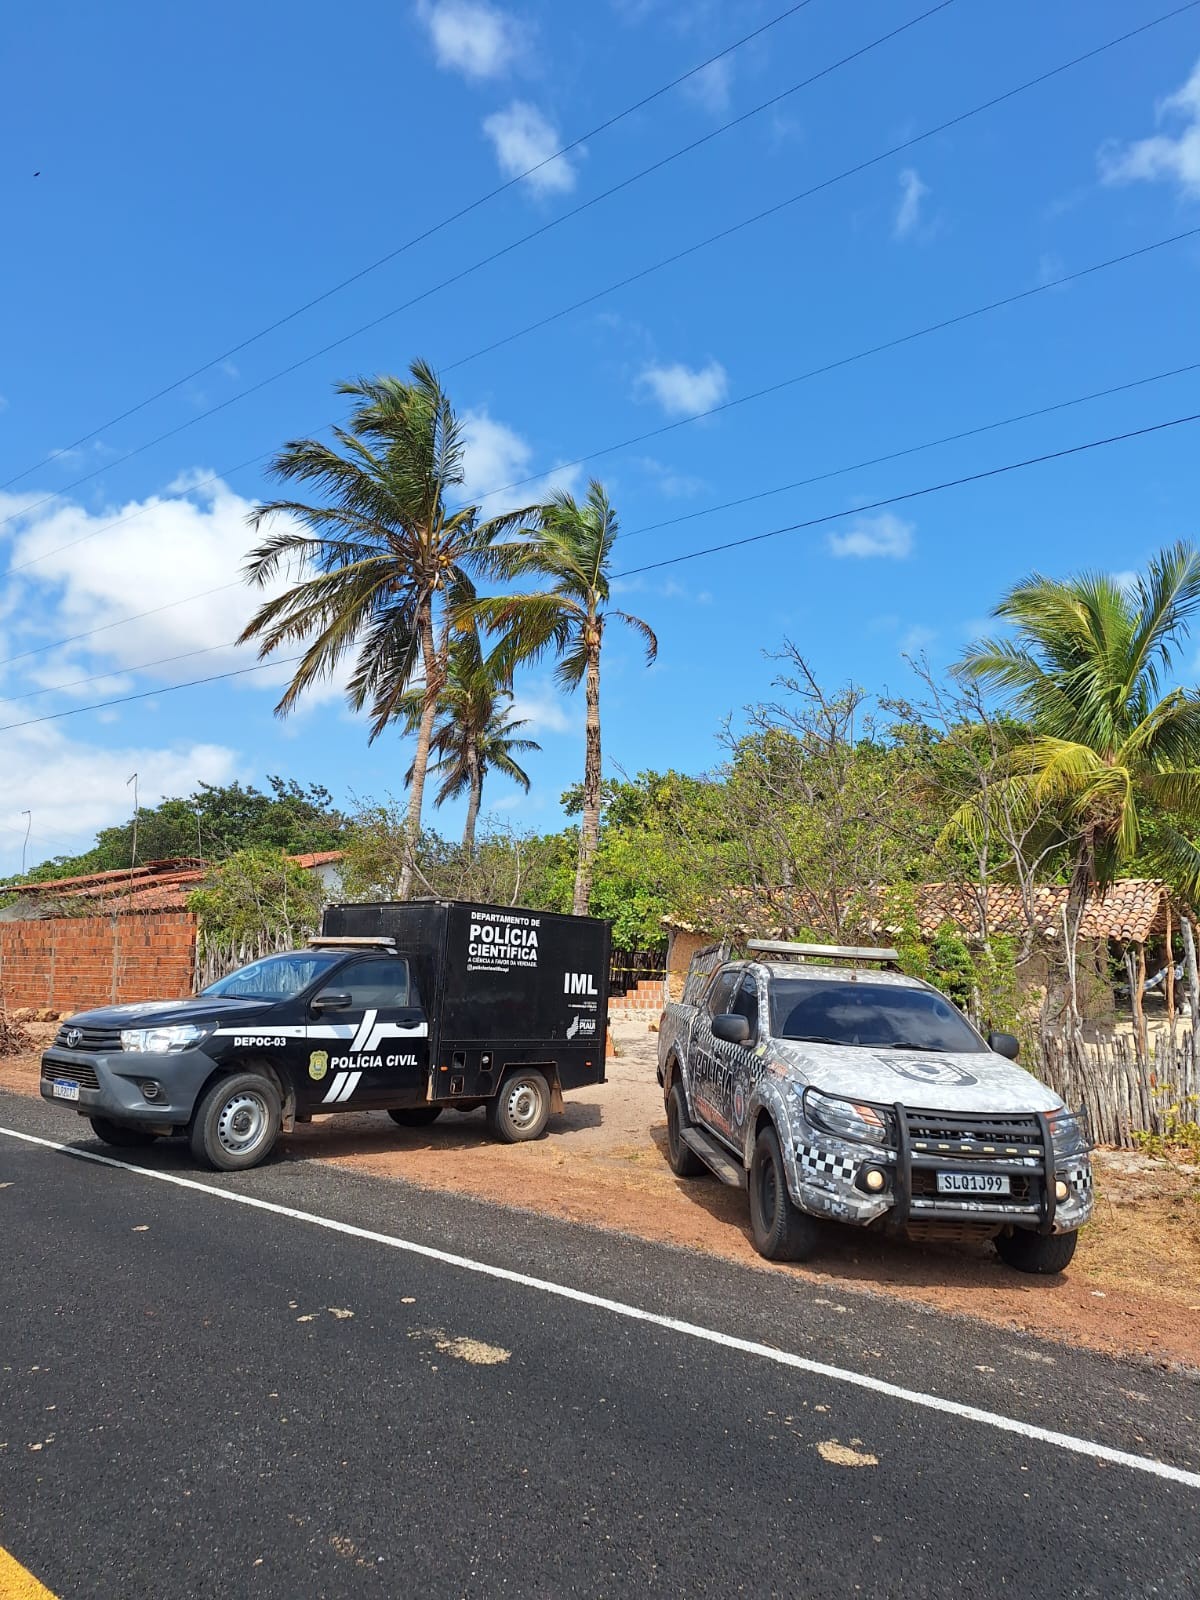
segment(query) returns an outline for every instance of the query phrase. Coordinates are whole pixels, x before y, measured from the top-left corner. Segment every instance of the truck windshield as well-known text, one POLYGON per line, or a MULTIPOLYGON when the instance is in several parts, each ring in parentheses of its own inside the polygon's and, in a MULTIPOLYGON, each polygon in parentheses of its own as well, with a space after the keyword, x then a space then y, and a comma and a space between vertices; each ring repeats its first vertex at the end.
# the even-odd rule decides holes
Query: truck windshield
POLYGON ((250 963, 201 990, 203 995, 226 998, 242 998, 277 1001, 294 997, 345 958, 341 953, 301 952, 275 955, 250 963))
POLYGON ((777 979, 772 987, 773 1031, 777 1037, 840 1045, 942 1052, 980 1052, 986 1047, 958 1011, 944 998, 928 990, 865 982, 823 982, 817 979, 777 979))

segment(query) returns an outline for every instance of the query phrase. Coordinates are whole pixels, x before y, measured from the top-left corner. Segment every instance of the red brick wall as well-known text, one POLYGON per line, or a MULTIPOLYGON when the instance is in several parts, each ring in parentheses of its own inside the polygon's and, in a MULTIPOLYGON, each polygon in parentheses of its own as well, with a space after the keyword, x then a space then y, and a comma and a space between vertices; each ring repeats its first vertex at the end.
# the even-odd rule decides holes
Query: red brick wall
POLYGON ((150 913, 0 922, 0 998, 9 1009, 28 1006, 53 1008, 65 1014, 114 1003, 185 996, 192 992, 196 920, 189 912, 150 913))

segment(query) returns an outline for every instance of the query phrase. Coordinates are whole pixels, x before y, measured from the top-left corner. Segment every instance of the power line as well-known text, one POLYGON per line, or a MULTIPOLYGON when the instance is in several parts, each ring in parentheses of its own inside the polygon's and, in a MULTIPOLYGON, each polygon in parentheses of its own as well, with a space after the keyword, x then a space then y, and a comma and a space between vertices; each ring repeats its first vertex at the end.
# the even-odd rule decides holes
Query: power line
POLYGON ((168 685, 91 704, 44 715, 0 727, 0 733, 24 728, 38 724, 156 697, 190 688, 227 680, 275 667, 295 664, 303 659, 302 654, 292 657, 265 660, 254 665, 177 684, 168 685))
POLYGON ((238 640, 206 647, 134 665, 115 665, 96 673, 60 684, 49 685, 17 695, 0 695, 0 703, 12 704, 49 694, 61 692, 111 677, 142 672, 160 666, 226 649, 237 648, 238 640))
POLYGON ((748 545, 914 500, 957 487, 983 481, 1026 468, 1160 432, 1200 420, 1200 412, 1036 456, 885 498, 851 508, 819 516, 643 565, 611 575, 614 581, 748 545))
MULTIPOLYGON (((775 105, 954 4, 957 0, 938 0, 935 5, 837 61, 704 134, 545 223, 443 279, 413 297, 208 408, 71 481, 60 490, 36 500, 15 515, 26 515, 38 506, 63 497, 66 493, 121 465, 253 395, 337 349, 541 237, 775 105)), ((15 518, 0 518, 0 527, 15 518)), ((1189 6, 1200 4, 1200 0, 1186 0, 1189 6)))
MULTIPOLYGON (((1200 360, 1185 365, 1141 377, 1019 413, 833 469, 805 478, 624 531, 618 535, 619 542, 782 494, 1004 428, 1200 370, 1200 360)), ((237 640, 130 666, 117 665, 62 684, 51 685, 18 695, 0 696, 0 702, 12 704, 96 682, 123 673, 131 674, 216 651, 237 648, 237 640)))
MULTIPOLYGON (((609 294, 616 292, 776 214, 793 205, 913 147, 1071 69, 1200 4, 1200 0, 1187 0, 1184 5, 1075 57, 1013 88, 943 122, 778 203, 713 234, 655 263, 456 361, 443 370, 453 370, 589 305, 609 294)), ((52 555, 137 519, 147 513, 144 508, 104 525, 79 539, 61 545, 8 570, 12 572, 23 570, 52 555)), ((0 519, 0 527, 27 517, 36 506, 61 497, 79 484, 106 471, 117 462, 108 464, 63 489, 0 519)), ((274 451, 266 451, 196 481, 194 487, 213 484, 270 458, 274 451)), ((208 415, 212 411, 201 414, 129 454, 135 454, 165 440, 208 415)), ((488 491, 482 498, 537 480, 545 474, 535 474, 514 484, 503 485, 488 491)), ((689 423, 697 418, 687 418, 625 443, 634 443, 689 423)), ((1043 292, 1072 280, 1073 274, 1037 286, 1031 293, 1043 292)), ((367 326, 372 327, 408 307, 402 304, 367 326)), ((1088 270, 1100 270, 1104 265, 1116 263, 1127 258, 1119 257, 1088 270)), ((224 403, 230 404, 255 390, 250 389, 224 403)), ((1183 234, 1159 243, 1167 244, 1190 235, 1183 234)), ((278 373, 262 382, 269 383, 286 373, 278 373)), ((333 419, 321 426, 335 426, 341 419, 333 419)), ((593 457, 585 456, 578 459, 580 464, 593 457)), ((619 445, 608 448, 615 449, 626 447, 619 445)))
MULTIPOLYGON (((880 499, 865 505, 838 511, 700 549, 613 574, 614 580, 633 576, 847 518, 1043 464, 1200 421, 1198 412, 992 468, 880 499)), ((0 733, 139 701, 243 676, 275 666, 293 665, 305 658, 303 654, 285 658, 272 658, 244 668, 140 692, 0 726, 0 733)))
MULTIPOLYGON (((558 464, 555 470, 577 466, 682 429, 710 417, 775 394, 786 389, 995 311, 1030 299, 1200 235, 1199 226, 1106 259, 907 332, 716 405, 558 464)), ((143 507, 8 568, 10 576, 147 515, 148 507, 143 507)), ((543 471, 482 492, 480 500, 537 482, 546 475, 543 471)), ((221 473, 195 481, 193 487, 221 480, 221 473)), ((262 458, 256 457, 226 471, 226 477, 262 458)), ((452 365, 460 365, 475 357, 466 357, 452 365)))
POLYGON ((37 646, 0 661, 0 668, 37 655, 156 614, 219 593, 242 586, 242 579, 236 579, 231 582, 136 613, 70 636, 37 646))
MULTIPOLYGON (((566 155, 638 112, 805 9, 813 0, 801 0, 699 63, 555 150, 550 154, 379 257, 197 367, 63 447, 69 451, 91 441, 108 428, 117 425, 220 364, 228 360, 455 223, 566 155)), ((0 489, 12 487, 54 457, 40 460, 0 485, 0 489)))
POLYGON ((623 541, 829 480, 949 444, 963 441, 986 433, 1126 392, 1171 378, 1200 371, 1200 360, 1017 414, 850 464, 714 505, 697 509, 619 533, 618 540, 623 541))

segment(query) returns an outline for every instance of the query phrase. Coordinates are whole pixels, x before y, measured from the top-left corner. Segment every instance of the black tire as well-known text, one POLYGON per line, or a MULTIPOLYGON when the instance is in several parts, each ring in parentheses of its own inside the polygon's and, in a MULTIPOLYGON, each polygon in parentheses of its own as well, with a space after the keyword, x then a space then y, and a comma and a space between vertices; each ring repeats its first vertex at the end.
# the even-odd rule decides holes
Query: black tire
POLYGON ((795 1262, 807 1260, 815 1250, 818 1240, 818 1224, 795 1206, 788 1191, 786 1171, 778 1137, 773 1125, 767 1124, 757 1136, 749 1178, 750 1211, 753 1241, 758 1252, 769 1260, 795 1262))
POLYGON ((189 1135, 191 1149, 196 1161, 220 1171, 238 1171, 252 1168, 264 1160, 274 1146, 280 1130, 281 1110, 280 1098, 274 1084, 259 1072, 242 1072, 217 1080, 203 1095, 194 1114, 189 1135))
POLYGON ((444 1109, 441 1105, 431 1106, 426 1105, 405 1108, 391 1109, 387 1113, 394 1123, 403 1127, 425 1127, 436 1121, 444 1109))
POLYGON ((1062 1272, 1073 1258, 1077 1244, 1077 1232, 1072 1232, 1055 1235, 1042 1235, 1031 1231, 1018 1229, 1007 1235, 996 1236, 995 1245, 998 1255, 1008 1266, 1023 1272, 1039 1275, 1052 1275, 1062 1272))
POLYGON ((154 1144, 160 1135, 147 1130, 115 1122, 104 1116, 92 1116, 88 1119, 95 1136, 108 1145, 119 1148, 143 1148, 154 1144))
POLYGON ((530 1068, 516 1070, 505 1079, 497 1095, 487 1104, 487 1123, 492 1135, 504 1143, 526 1142, 538 1138, 544 1132, 550 1113, 551 1090, 548 1080, 540 1070, 530 1068))
POLYGON ((672 1086, 667 1101, 667 1153, 669 1165, 677 1177, 686 1178, 698 1176, 707 1169, 700 1158, 683 1140, 682 1134, 689 1122, 683 1091, 677 1080, 672 1086))

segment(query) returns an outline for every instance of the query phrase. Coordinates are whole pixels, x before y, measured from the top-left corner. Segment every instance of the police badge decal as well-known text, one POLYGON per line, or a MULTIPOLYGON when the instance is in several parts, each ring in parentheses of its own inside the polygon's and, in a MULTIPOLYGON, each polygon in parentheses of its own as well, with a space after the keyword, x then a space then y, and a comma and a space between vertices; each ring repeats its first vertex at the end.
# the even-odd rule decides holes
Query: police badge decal
POLYGON ((328 1053, 324 1051, 315 1051, 310 1054, 308 1069, 310 1078, 316 1081, 323 1079, 327 1072, 329 1063, 328 1053))

